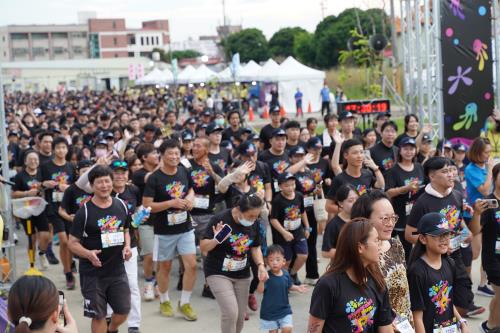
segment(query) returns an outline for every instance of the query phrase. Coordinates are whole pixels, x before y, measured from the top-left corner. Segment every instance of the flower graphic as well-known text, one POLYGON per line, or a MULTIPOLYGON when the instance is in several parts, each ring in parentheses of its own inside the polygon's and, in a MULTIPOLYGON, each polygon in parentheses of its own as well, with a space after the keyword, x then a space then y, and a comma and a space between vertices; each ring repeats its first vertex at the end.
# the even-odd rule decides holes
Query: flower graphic
POLYGON ((292 205, 286 208, 285 209, 285 220, 295 220, 300 218, 301 216, 299 207, 296 205, 292 205))
POLYGON ((252 188, 257 192, 261 191, 259 190, 264 190, 264 186, 263 179, 258 175, 254 174, 249 177, 249 183, 252 188))
POLYGON ((360 196, 366 193, 367 193, 367 186, 362 184, 355 186, 356 191, 358 194, 358 196, 360 196))
POLYGON ((448 206, 444 208, 439 211, 445 218, 448 223, 449 227, 448 229, 452 231, 456 230, 460 225, 460 212, 455 205, 449 205, 448 206))
POLYGON ((102 218, 97 221, 99 228, 100 228, 102 233, 104 233, 117 232, 119 229, 122 223, 123 222, 116 217, 117 216, 108 215, 107 216, 102 218))
POLYGON ((452 288, 446 280, 445 281, 441 280, 436 284, 429 288, 429 295, 437 310, 439 314, 443 314, 446 310, 451 300, 449 296, 450 292, 451 292, 452 288))
POLYGON ((179 181, 175 181, 171 183, 166 185, 165 189, 168 194, 173 198, 181 198, 185 195, 184 190, 185 186, 180 182, 179 181))
POLYGON ((274 170, 279 174, 281 174, 288 168, 289 164, 289 163, 284 160, 282 160, 275 162, 273 165, 273 170, 274 170))
POLYGON ((51 175, 51 179, 57 182, 59 185, 68 183, 69 177, 65 172, 57 171, 59 172, 54 173, 51 175))
POLYGON ((198 169, 200 170, 195 170, 191 171, 191 177, 193 181, 194 187, 199 188, 201 188, 207 186, 209 178, 207 171, 203 169, 198 169))
POLYGON ((314 190, 315 186, 315 183, 313 179, 309 177, 305 176, 300 176, 297 178, 303 189, 304 193, 308 193, 314 190))
POLYGON ((356 333, 360 333, 365 331, 365 329, 374 324, 373 318, 375 314, 376 308, 373 303, 373 299, 367 299, 364 297, 359 297, 358 299, 350 300, 346 305, 345 311, 349 320, 351 321, 351 332, 356 333))
POLYGON ((246 254, 249 250, 250 246, 253 242, 253 240, 249 239, 248 235, 241 233, 237 233, 239 234, 232 234, 229 238, 229 242, 232 249, 235 254, 240 257, 246 255, 246 254))
POLYGON ((456 76, 449 76, 448 79, 449 82, 453 82, 448 91, 448 95, 453 95, 456 91, 458 88, 459 84, 462 80, 465 85, 470 86, 474 83, 472 79, 465 76, 466 75, 471 72, 472 68, 473 67, 469 67, 462 72, 462 68, 463 67, 459 66, 457 68, 457 72, 456 76))

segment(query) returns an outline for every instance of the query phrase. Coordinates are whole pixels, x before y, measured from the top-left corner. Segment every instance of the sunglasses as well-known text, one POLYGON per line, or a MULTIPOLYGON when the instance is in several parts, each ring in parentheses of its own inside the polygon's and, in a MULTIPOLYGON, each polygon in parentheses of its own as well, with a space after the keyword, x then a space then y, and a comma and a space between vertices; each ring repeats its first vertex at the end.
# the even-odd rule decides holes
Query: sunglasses
POLYGON ((114 168, 126 168, 128 167, 128 163, 125 161, 115 160, 117 161, 112 162, 111 166, 114 168))

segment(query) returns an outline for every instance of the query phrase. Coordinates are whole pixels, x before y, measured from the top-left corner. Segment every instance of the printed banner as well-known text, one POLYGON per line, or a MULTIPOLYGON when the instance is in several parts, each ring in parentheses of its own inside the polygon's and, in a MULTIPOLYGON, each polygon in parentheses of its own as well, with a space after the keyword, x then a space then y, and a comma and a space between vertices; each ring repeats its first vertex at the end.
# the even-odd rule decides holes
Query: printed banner
POLYGON ((487 135, 488 119, 493 112, 494 104, 491 32, 491 9, 489 0, 441 0, 441 38, 442 64, 444 123, 444 131, 445 137, 455 143, 459 142, 467 144, 480 135, 487 135))

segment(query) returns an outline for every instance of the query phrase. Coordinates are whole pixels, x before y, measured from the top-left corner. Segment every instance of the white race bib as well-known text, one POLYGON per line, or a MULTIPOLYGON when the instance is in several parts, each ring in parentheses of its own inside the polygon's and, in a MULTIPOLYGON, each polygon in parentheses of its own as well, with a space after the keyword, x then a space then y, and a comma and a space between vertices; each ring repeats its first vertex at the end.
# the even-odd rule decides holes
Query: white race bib
POLYGON ((222 271, 229 271, 231 272, 243 270, 246 267, 247 263, 247 257, 241 260, 229 258, 226 257, 223 262, 222 269, 222 271))
POLYGON ((434 329, 433 332, 434 333, 459 333, 458 327, 456 324, 452 324, 452 325, 446 327, 442 327, 434 329))
POLYGON ((314 202, 314 197, 312 196, 307 196, 305 197, 304 198, 304 207, 312 207, 314 202))
POLYGON ((53 191, 52 194, 52 201, 55 202, 62 202, 63 196, 64 193, 62 192, 57 191, 53 191))
POLYGON ((396 324, 396 328, 397 328, 399 332, 404 333, 413 333, 415 332, 409 321, 405 318, 404 320, 396 324))
POLYGON ((208 209, 209 205, 209 198, 205 196, 195 196, 194 201, 194 208, 203 209, 208 209))
POLYGON ((122 231, 118 232, 113 232, 105 233, 101 234, 102 249, 103 248, 107 248, 116 246, 120 246, 124 244, 124 233, 125 232, 122 231))
POLYGON ((291 231, 295 230, 299 228, 301 224, 301 219, 297 219, 293 220, 285 220, 284 223, 284 227, 286 230, 291 231))
POLYGON ((280 192, 280 190, 279 185, 277 180, 276 179, 273 183, 275 193, 276 192, 280 192))
POLYGON ((460 249, 461 240, 461 236, 459 235, 450 239, 449 245, 452 252, 456 251, 459 247, 460 249))
POLYGON ((168 224, 170 225, 174 225, 181 224, 187 221, 187 213, 186 211, 182 211, 184 212, 168 214, 168 224))
POLYGON ((409 216, 413 207, 413 202, 408 202, 407 204, 406 202, 405 208, 406 216, 409 216))
POLYGON ((496 254, 500 254, 500 238, 498 238, 496 242, 495 251, 496 254))

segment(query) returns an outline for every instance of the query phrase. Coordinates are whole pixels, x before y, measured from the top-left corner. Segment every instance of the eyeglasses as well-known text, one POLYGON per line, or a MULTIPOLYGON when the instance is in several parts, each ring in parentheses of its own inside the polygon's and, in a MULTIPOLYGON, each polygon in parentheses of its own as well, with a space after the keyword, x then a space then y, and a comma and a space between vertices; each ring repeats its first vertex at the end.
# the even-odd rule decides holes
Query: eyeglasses
POLYGON ((453 233, 443 233, 445 234, 438 235, 426 234, 426 235, 431 237, 435 239, 439 239, 439 241, 447 241, 451 238, 452 234, 453 233))
POLYGON ((111 166, 114 168, 126 168, 128 167, 128 163, 126 161, 116 160, 114 161, 113 161, 111 166))
POLYGON ((399 216, 395 214, 386 216, 383 217, 379 217, 379 220, 383 223, 381 224, 388 226, 386 225, 396 224, 399 219, 399 216))

